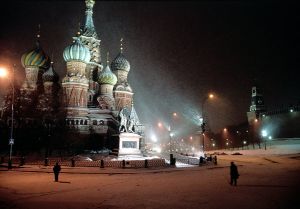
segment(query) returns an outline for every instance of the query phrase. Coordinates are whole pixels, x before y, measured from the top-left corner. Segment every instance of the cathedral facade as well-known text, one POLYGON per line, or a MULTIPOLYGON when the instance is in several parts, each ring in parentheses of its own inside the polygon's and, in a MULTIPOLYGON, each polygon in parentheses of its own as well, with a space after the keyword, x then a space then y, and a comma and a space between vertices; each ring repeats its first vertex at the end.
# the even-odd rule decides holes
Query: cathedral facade
MULTIPOLYGON (((66 73, 64 77, 60 80, 49 57, 43 50, 39 41, 39 33, 37 36, 36 47, 23 55, 21 59, 22 64, 25 70, 25 79, 17 94, 15 101, 16 110, 16 119, 13 119, 17 129, 23 127, 24 131, 27 127, 46 128, 45 135, 58 135, 60 131, 60 138, 80 138, 83 140, 92 140, 94 144, 101 143, 96 146, 97 148, 106 147, 112 149, 117 147, 119 130, 120 125, 119 116, 120 111, 124 110, 130 122, 134 121, 135 132, 142 135, 143 131, 133 105, 133 91, 127 80, 130 69, 130 64, 124 55, 123 51, 122 40, 119 54, 109 64, 109 57, 107 53, 106 63, 102 63, 101 54, 101 43, 94 26, 93 15, 94 0, 85 0, 86 9, 85 14, 85 21, 77 35, 73 40, 64 50, 62 54, 65 62, 66 73)), ((3 110, 9 122, 9 107, 12 100, 8 94, 6 100, 6 104, 3 110)), ((39 135, 34 135, 34 139, 39 135)))

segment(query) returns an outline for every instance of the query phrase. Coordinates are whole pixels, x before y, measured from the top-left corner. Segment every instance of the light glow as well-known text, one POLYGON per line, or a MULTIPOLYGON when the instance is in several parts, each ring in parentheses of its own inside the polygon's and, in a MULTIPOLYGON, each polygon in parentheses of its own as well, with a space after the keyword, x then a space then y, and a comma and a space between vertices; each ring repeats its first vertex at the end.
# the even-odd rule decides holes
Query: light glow
POLYGON ((1 67, 0 70, 0 77, 4 77, 2 78, 7 77, 8 73, 6 69, 1 67))
POLYGON ((153 142, 157 142, 157 137, 153 134, 152 133, 151 139, 153 142))
POLYGON ((266 137, 268 135, 266 130, 265 129, 263 130, 262 131, 261 133, 263 137, 266 137))

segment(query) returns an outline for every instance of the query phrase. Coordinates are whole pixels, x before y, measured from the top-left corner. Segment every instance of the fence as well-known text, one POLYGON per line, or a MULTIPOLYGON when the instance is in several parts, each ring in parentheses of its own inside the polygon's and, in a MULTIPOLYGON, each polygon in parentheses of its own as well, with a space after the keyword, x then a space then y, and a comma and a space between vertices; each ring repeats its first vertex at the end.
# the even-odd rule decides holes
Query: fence
MULTIPOLYGON (((14 165, 17 164, 21 166, 26 164, 27 165, 36 165, 53 166, 57 161, 61 166, 76 167, 102 167, 123 168, 139 168, 160 167, 166 167, 167 165, 164 159, 157 159, 135 160, 121 160, 123 161, 117 160, 110 160, 112 161, 104 160, 90 161, 70 160, 59 158, 46 158, 43 160, 30 160, 25 158, 19 157, 14 157, 13 156, 12 161, 14 165)), ((8 157, 1 157, 0 164, 8 163, 8 157)))

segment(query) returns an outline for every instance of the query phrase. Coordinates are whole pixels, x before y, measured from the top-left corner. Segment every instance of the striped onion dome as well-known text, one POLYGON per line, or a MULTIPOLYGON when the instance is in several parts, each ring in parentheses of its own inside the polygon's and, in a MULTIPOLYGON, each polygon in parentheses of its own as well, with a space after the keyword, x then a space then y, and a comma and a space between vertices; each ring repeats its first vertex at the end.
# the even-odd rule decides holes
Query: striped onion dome
POLYGON ((44 82, 54 82, 58 81, 59 78, 56 72, 54 71, 53 66, 53 62, 51 62, 51 65, 49 69, 44 73, 42 77, 44 82))
POLYGON ((123 70, 129 72, 130 68, 130 64, 127 59, 126 59, 122 53, 121 51, 117 56, 111 63, 111 65, 112 71, 121 70, 123 70))
POLYGON ((87 63, 90 61, 91 57, 89 49, 84 45, 82 43, 79 39, 80 38, 76 38, 74 42, 70 45, 66 47, 63 53, 64 60, 67 62, 74 60, 77 61, 81 61, 87 63))
POLYGON ((98 79, 98 83, 101 84, 106 84, 115 85, 117 82, 117 78, 115 74, 111 72, 109 65, 107 65, 105 69, 101 72, 98 79))
POLYGON ((50 59, 45 53, 40 46, 40 44, 38 40, 36 43, 36 48, 27 52, 22 55, 21 60, 22 65, 24 68, 30 66, 35 66, 46 69, 49 68, 50 63, 50 59))

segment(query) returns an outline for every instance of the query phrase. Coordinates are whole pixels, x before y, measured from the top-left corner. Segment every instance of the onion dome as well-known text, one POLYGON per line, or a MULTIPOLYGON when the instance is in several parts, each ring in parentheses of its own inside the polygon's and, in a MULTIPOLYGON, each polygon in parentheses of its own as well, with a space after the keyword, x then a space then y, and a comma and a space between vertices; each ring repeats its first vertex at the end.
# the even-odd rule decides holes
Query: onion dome
POLYGON ((105 69, 101 72, 99 77, 98 79, 98 83, 101 84, 106 84, 115 85, 117 82, 117 78, 115 74, 111 72, 109 65, 107 65, 105 69))
POLYGON ((49 67, 50 63, 50 59, 45 53, 40 46, 39 41, 37 41, 36 44, 36 48, 22 55, 21 60, 23 67, 34 66, 46 69, 49 67))
POLYGON ((63 53, 64 60, 67 62, 74 60, 77 61, 81 61, 87 63, 90 61, 91 57, 89 49, 84 45, 82 43, 79 39, 80 38, 76 38, 74 42, 70 45, 66 47, 63 53))
POLYGON ((53 62, 51 62, 51 65, 49 69, 44 73, 42 77, 44 82, 54 82, 58 81, 59 78, 56 72, 54 71, 53 66, 53 62))
POLYGON ((130 65, 128 61, 124 56, 121 51, 116 58, 111 62, 111 67, 113 71, 120 70, 127 71, 128 73, 130 69, 130 65))

